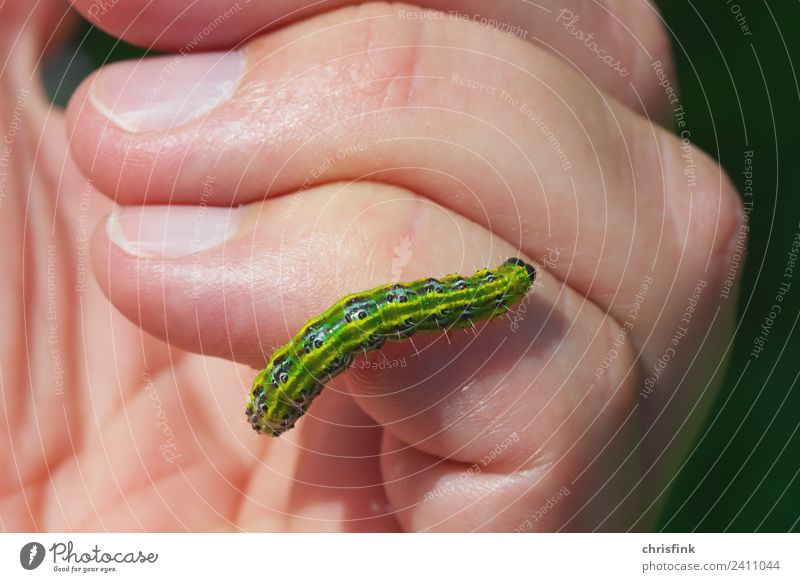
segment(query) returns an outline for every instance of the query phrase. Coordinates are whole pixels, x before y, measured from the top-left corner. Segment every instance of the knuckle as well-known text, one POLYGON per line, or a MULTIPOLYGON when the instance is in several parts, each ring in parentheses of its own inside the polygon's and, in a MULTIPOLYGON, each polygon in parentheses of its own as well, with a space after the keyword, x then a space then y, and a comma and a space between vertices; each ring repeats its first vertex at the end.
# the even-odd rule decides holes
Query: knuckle
POLYGON ((727 256, 733 241, 737 238, 742 220, 742 204, 736 189, 725 171, 716 161, 690 141, 690 136, 686 132, 679 136, 669 136, 662 144, 662 150, 668 161, 665 171, 673 176, 667 195, 670 200, 672 218, 675 229, 675 244, 680 248, 685 259, 693 258, 704 270, 708 263, 727 256))
POLYGON ((712 258, 727 256, 732 243, 738 236, 743 214, 742 203, 737 191, 725 170, 712 159, 701 151, 697 174, 697 182, 695 187, 692 217, 689 230, 697 240, 698 248, 712 258))
POLYGON ((430 23, 437 22, 432 18, 419 17, 433 12, 408 5, 373 2, 353 8, 354 16, 360 20, 358 33, 360 48, 359 54, 348 62, 346 74, 352 81, 355 97, 364 100, 373 107, 380 109, 411 107, 421 93, 416 90, 421 73, 420 64, 427 54, 421 39, 431 27, 430 23), (410 13, 418 16, 409 17, 410 13))

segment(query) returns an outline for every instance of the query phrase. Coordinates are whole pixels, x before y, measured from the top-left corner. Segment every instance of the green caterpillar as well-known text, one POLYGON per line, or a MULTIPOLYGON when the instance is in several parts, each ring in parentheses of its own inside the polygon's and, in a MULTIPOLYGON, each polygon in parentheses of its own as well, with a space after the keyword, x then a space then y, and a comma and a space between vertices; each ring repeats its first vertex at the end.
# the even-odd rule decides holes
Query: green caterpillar
POLYGON ((517 258, 510 258, 496 269, 479 271, 468 279, 454 274, 439 279, 427 278, 404 284, 387 284, 371 290, 346 296, 322 314, 308 322, 291 341, 274 352, 267 366, 255 378, 246 411, 247 418, 257 432, 278 436, 292 427, 306 411, 325 383, 351 366, 355 354, 380 349, 386 340, 402 341, 419 332, 434 332, 455 328, 468 328, 476 321, 484 320, 506 313, 511 305, 522 299, 533 285, 536 273, 532 266, 517 258))

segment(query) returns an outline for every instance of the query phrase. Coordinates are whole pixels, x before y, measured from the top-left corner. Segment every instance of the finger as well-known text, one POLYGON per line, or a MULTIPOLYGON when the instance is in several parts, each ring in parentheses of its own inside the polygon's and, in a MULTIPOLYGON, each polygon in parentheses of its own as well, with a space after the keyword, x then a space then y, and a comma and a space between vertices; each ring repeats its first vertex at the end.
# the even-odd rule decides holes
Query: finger
MULTIPOLYGON (((582 492, 560 510, 579 527, 619 527, 633 518, 638 495, 632 473, 636 464, 632 382, 633 355, 629 347, 622 350, 614 372, 595 382, 592 363, 607 351, 616 326, 602 312, 541 269, 541 282, 525 310, 519 310, 516 332, 506 318, 479 326, 477 335, 469 331, 425 338, 391 346, 377 359, 357 359, 355 373, 331 384, 295 429, 281 439, 288 447, 310 448, 309 435, 340 431, 370 431, 370 425, 347 427, 349 420, 324 402, 346 392, 394 441, 405 445, 383 450, 403 465, 409 446, 448 463, 448 476, 493 455, 491 473, 532 475, 523 489, 515 477, 490 496, 494 503, 536 505, 556 482, 582 492), (405 359, 407 366, 376 374, 368 362, 405 359), (604 487, 611 474, 625 476, 622 486, 604 487), (493 453, 502 440, 501 453, 493 453)), ((341 296, 391 280, 396 246, 409 243, 411 251, 397 266, 404 280, 456 271, 469 273, 515 254, 516 249, 474 223, 404 191, 362 183, 345 187, 331 185, 237 210, 195 209, 192 222, 175 207, 143 209, 130 209, 113 218, 109 238, 99 230, 93 250, 94 268, 113 304, 147 330, 185 348, 262 366, 273 348, 287 341, 309 319, 341 296), (215 247, 182 257, 194 239, 217 243, 215 247), (233 226, 234 238, 220 238, 218 220, 233 226)), ((401 477, 420 496, 439 467, 401 477)), ((484 475, 464 494, 473 496, 484 475)), ((457 520, 445 526, 475 525, 457 520)), ((233 430, 251 431, 242 424, 233 430)))
POLYGON ((674 317, 681 316, 702 272, 713 287, 719 287, 739 221, 737 197, 721 169, 699 151, 602 96, 558 61, 516 39, 465 21, 411 22, 401 19, 397 8, 366 6, 357 11, 339 11, 249 43, 242 53, 156 62, 155 69, 178 67, 181 81, 170 98, 158 82, 155 93, 139 82, 130 67, 152 80, 156 73, 143 65, 116 65, 83 86, 69 106, 75 156, 96 183, 125 203, 197 203, 208 180, 214 183, 213 205, 228 205, 297 190, 319 182, 369 177, 405 186, 478 222, 535 258, 557 248, 564 258, 552 272, 624 323, 650 276, 653 281, 630 335, 652 366, 674 334, 674 317), (121 124, 143 122, 147 131, 127 132, 105 116, 120 99, 159 103, 158 113, 137 109, 121 124), (189 78, 194 74, 199 102, 188 100, 177 111, 166 104, 184 103, 189 78), (168 124, 175 118, 185 123, 166 131, 150 125, 157 119, 168 124), (190 62, 204 72, 179 69, 190 62), (97 109, 99 95, 105 95, 108 105, 97 109), (185 115, 202 115, 187 122, 185 115))
POLYGON ((45 0, 37 3, 23 3, 5 2, 0 5, 0 29, 3 33, 0 39, 0 52, 4 58, 4 74, 26 79, 29 72, 28 67, 38 66, 42 51, 49 52, 58 47, 67 36, 77 20, 77 16, 68 7, 58 0, 45 0), (6 60, 13 51, 15 59, 22 59, 24 66, 17 65, 11 68, 6 60))
MULTIPOLYGON (((44 520, 48 529, 88 531, 106 530, 185 531, 235 530, 239 500, 247 483, 257 443, 233 439, 216 415, 228 416, 234 404, 229 400, 215 398, 215 388, 221 381, 230 381, 232 367, 228 362, 208 360, 191 354, 176 353, 167 366, 154 366, 151 359, 145 373, 131 377, 109 374, 115 378, 103 386, 107 393, 120 394, 114 385, 122 376, 137 389, 128 389, 111 412, 101 419, 92 419, 81 444, 53 475, 43 504, 44 520)), ((79 437, 74 428, 61 438, 74 443, 79 437)))
MULTIPOLYGON (((652 4, 608 1, 587 3, 576 0, 557 1, 487 3, 480 0, 423 0, 417 5, 441 12, 427 12, 410 5, 396 5, 408 20, 433 19, 440 20, 470 18, 476 22, 535 44, 563 57, 604 90, 630 107, 658 120, 667 121, 671 118, 668 103, 650 67, 651 62, 662 62, 669 72, 671 61, 669 43, 656 8, 652 4)), ((122 3, 91 0, 76 0, 73 5, 90 21, 112 34, 135 44, 163 50, 190 52, 196 50, 228 48, 259 33, 344 6, 362 3, 356 0, 265 2, 202 0, 188 6, 181 2, 161 2, 156 6, 143 0, 122 3)))
POLYGON ((0 453, 2 464, 0 514, 4 531, 21 531, 36 528, 38 511, 45 496, 47 469, 62 463, 72 452, 72 444, 65 436, 81 413, 79 394, 64 388, 81 374, 74 341, 78 321, 70 309, 75 296, 72 286, 55 282, 74 281, 74 224, 69 220, 78 216, 64 203, 66 192, 80 183, 75 168, 69 162, 61 115, 54 113, 38 77, 34 72, 48 41, 54 42, 54 29, 64 14, 63 7, 49 0, 37 3, 0 2, 0 124, 2 135, 0 150, 0 257, 5 278, 0 289, 0 318, 4 322, 0 340, 0 453), (45 178, 55 172, 59 174, 57 181, 45 178))

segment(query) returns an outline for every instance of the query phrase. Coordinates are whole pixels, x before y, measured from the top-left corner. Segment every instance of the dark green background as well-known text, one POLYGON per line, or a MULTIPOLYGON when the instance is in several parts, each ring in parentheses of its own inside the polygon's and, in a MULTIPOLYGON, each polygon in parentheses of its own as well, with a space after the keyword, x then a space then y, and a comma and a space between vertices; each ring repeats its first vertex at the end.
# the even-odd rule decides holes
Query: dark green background
POLYGON ((800 62, 797 26, 800 22, 800 4, 795 0, 773 2, 716 0, 699 2, 664 0, 658 3, 671 30, 683 101, 696 143, 718 158, 742 191, 744 150, 753 150, 755 189, 748 257, 741 288, 740 321, 732 362, 726 381, 705 432, 680 476, 661 526, 668 531, 800 531, 800 391, 796 382, 800 366, 800 346, 797 322, 800 311, 800 271, 771 330, 766 348, 757 359, 750 359, 753 341, 773 303, 800 220, 800 140, 800 95, 795 64, 800 62), (743 35, 730 9, 737 3, 754 34, 743 35))
MULTIPOLYGON (((800 336, 796 328, 800 307, 800 271, 797 276, 760 357, 752 360, 749 354, 775 296, 786 262, 786 254, 800 222, 800 92, 795 64, 800 62, 800 4, 797 0, 759 1, 695 0, 659 0, 658 4, 672 36, 683 103, 693 140, 719 160, 742 190, 744 150, 753 150, 755 190, 748 258, 743 278, 740 305, 740 325, 727 379, 705 430, 679 477, 659 527, 667 531, 800 531, 800 392, 796 383, 800 366, 800 336), (753 36, 744 36, 732 11, 737 4, 753 36)), ((53 74, 45 74, 54 101, 63 104, 81 77, 104 62, 140 56, 144 51, 122 44, 85 24, 75 35, 72 48, 47 65, 53 74), (64 69, 71 72, 64 81, 64 69)))

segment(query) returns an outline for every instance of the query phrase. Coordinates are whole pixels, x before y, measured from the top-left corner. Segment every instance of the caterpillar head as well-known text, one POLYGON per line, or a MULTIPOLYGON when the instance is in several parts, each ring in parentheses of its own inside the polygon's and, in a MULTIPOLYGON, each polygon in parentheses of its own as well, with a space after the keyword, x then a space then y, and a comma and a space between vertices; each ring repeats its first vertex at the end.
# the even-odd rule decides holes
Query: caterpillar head
POLYGON ((519 270, 519 268, 523 268, 526 274, 530 285, 534 282, 536 277, 536 273, 535 268, 531 265, 518 258, 512 257, 505 261, 501 267, 501 268, 505 268, 519 270))

